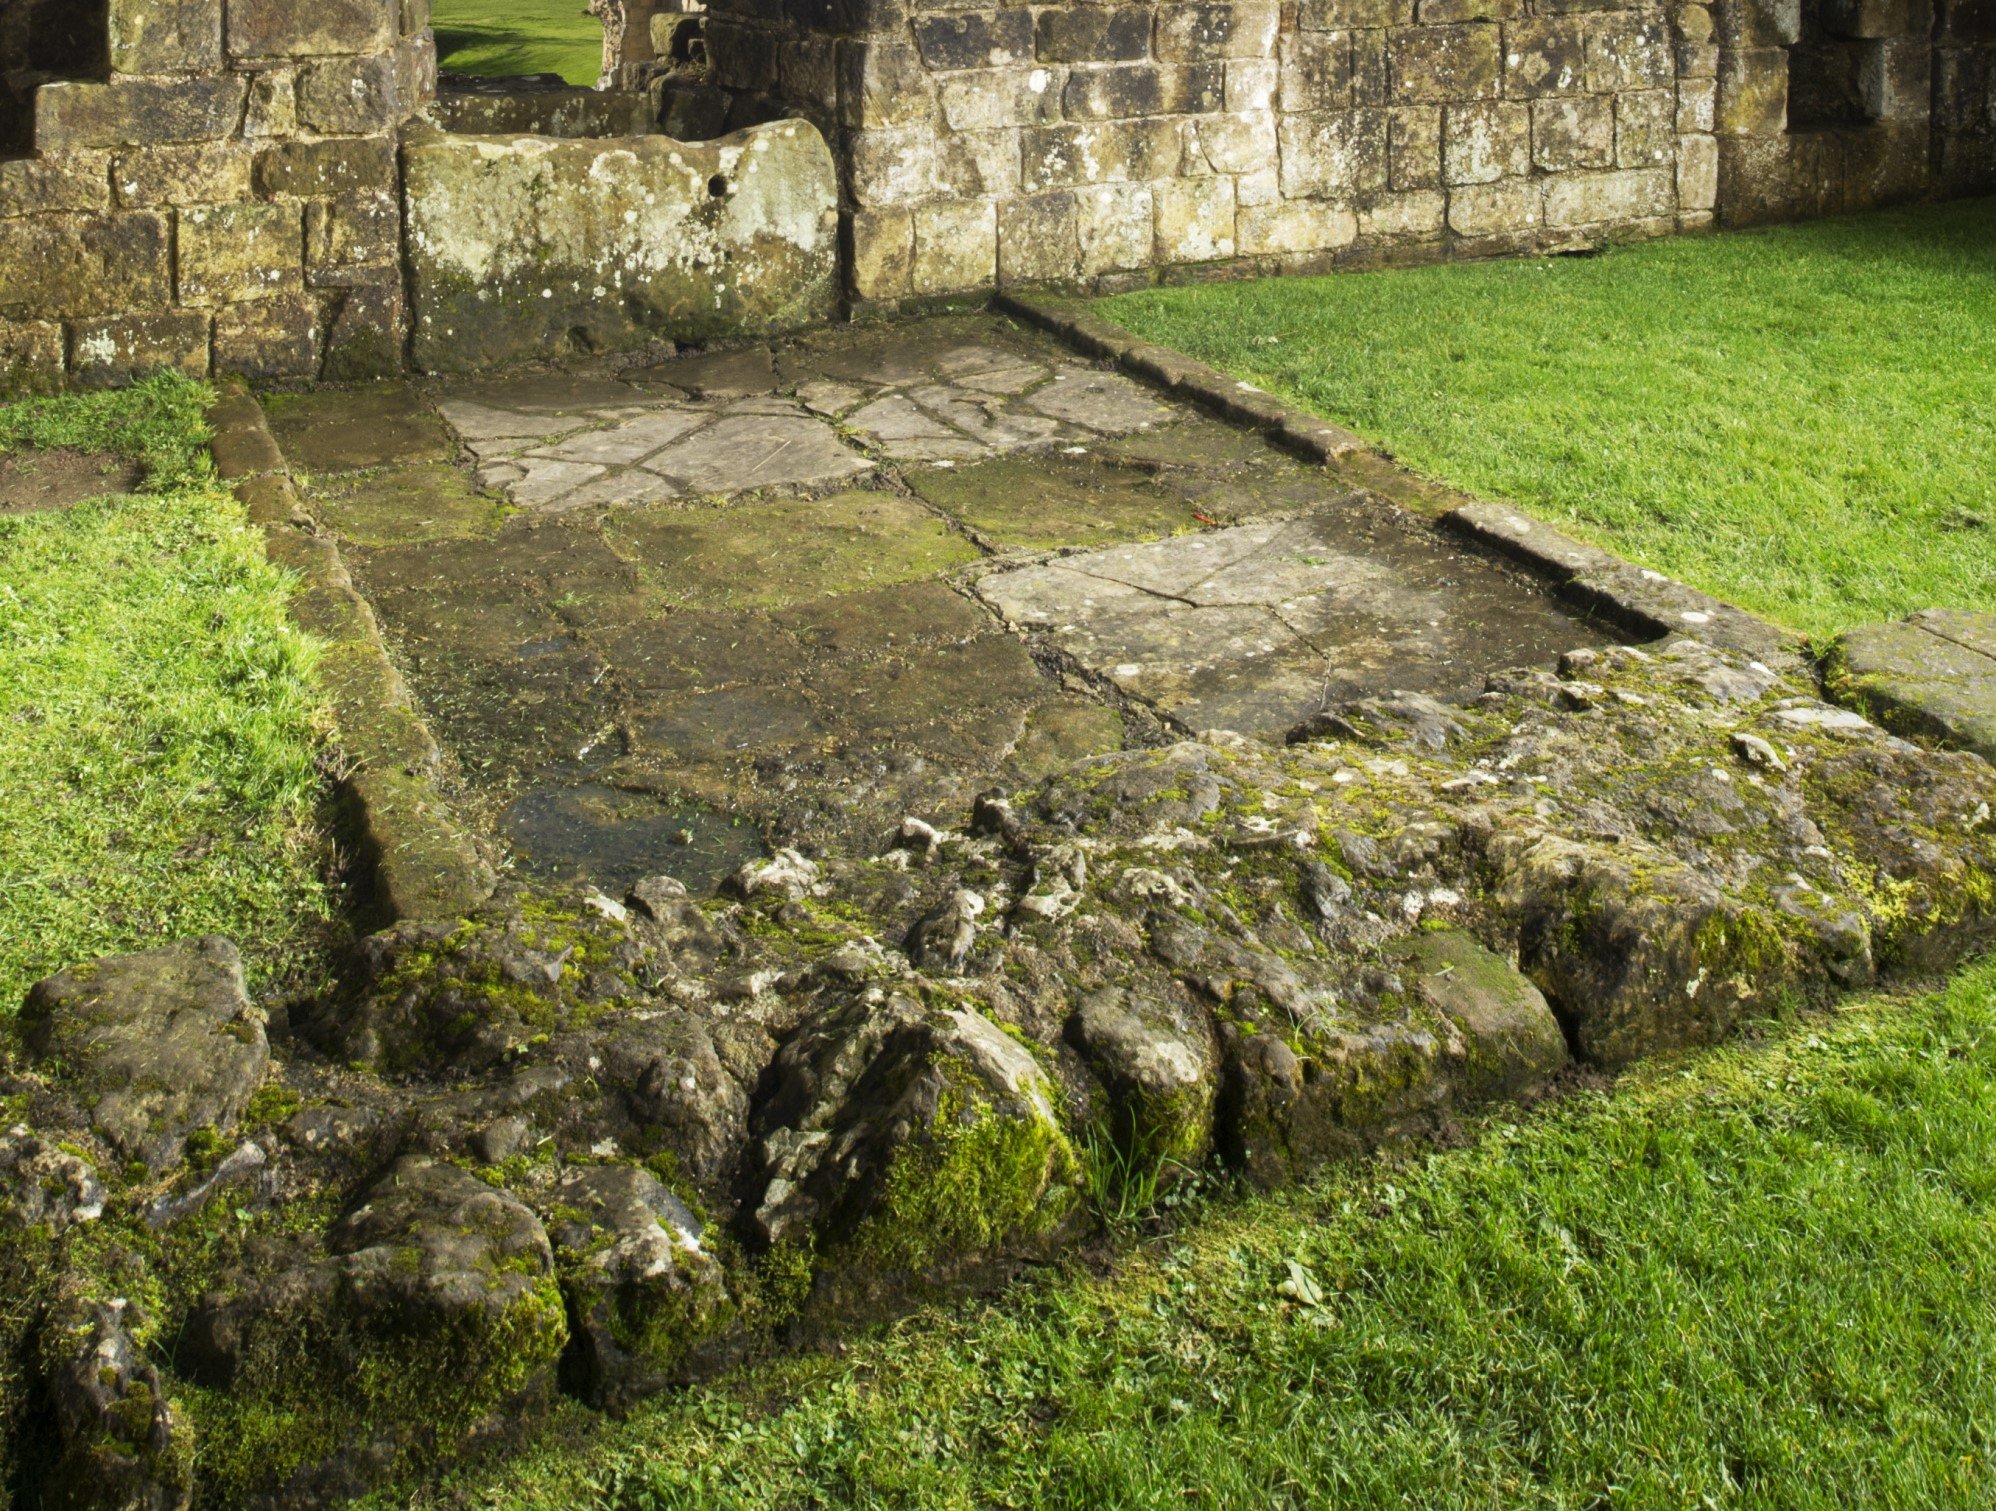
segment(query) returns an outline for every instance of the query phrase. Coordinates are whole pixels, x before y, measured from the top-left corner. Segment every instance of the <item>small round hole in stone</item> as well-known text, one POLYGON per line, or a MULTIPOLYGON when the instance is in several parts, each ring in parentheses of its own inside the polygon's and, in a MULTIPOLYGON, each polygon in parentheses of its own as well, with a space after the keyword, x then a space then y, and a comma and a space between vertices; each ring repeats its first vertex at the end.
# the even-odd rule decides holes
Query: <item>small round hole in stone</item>
POLYGON ((709 179, 708 188, 710 195, 715 198, 721 198, 726 197, 730 190, 730 184, 725 176, 717 174, 709 179))

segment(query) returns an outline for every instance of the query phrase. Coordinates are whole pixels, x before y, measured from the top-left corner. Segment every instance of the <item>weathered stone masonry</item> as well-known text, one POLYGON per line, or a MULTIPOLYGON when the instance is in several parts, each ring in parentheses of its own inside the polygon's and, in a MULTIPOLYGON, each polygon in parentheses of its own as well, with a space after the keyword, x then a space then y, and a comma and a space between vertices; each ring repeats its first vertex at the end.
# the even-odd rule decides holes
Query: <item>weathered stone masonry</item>
POLYGON ((1237 264, 1268 270, 1315 270, 1353 261, 1559 248, 1625 236, 1853 207, 1931 191, 1966 192, 1996 184, 1991 78, 1996 6, 1981 0, 1813 0, 1721 0, 1717 5, 1541 0, 1204 0, 1179 4, 1095 3, 972 9, 924 0, 718 0, 705 25, 714 81, 737 90, 768 89, 836 134, 844 175, 852 294, 880 302, 1040 280, 1128 281, 1164 267, 1237 264), (1837 115, 1808 114, 1824 73, 1849 76, 1837 115), (1789 121, 1790 73, 1801 81, 1805 113, 1789 121))
MULTIPOLYGON (((435 55, 425 0, 0 0, 0 367, 103 383, 161 367, 273 377, 346 376, 403 364, 426 328, 405 210, 420 151, 442 151, 433 127, 517 144, 522 136, 708 135, 785 116, 811 121, 829 142, 836 177, 759 191, 799 225, 807 191, 839 225, 837 284, 856 309, 1046 280, 1113 287, 1179 269, 1186 276, 1531 251, 1996 188, 1996 0, 1636 0, 1267 0, 959 6, 928 0, 721 0, 702 15, 690 0, 604 0, 607 94, 435 101, 435 55), (397 147, 420 112, 423 135, 397 147)), ((417 345, 415 365, 448 367, 662 336, 703 340, 740 291, 740 262, 604 247, 634 269, 696 264, 729 299, 638 293, 615 318, 527 321, 548 333, 443 362, 417 345)), ((507 256, 593 266, 584 228, 524 223, 507 256)), ((793 257, 755 253, 776 286, 744 310, 827 310, 793 257)), ((674 224, 725 220, 695 192, 674 224)))
POLYGON ((0 54, 5 57, 8 138, 0 146, 0 364, 105 383, 161 368, 275 377, 358 374, 402 364, 401 217, 396 143, 400 125, 434 96, 435 55, 426 0, 171 0, 0 0, 0 54))

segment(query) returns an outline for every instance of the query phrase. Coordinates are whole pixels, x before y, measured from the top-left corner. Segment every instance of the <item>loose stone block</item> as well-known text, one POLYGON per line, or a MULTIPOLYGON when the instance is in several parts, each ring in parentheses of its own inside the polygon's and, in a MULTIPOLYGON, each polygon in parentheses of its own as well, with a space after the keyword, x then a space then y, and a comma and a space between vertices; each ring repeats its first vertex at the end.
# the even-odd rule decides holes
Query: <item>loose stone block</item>
POLYGON ((1522 103, 1489 103, 1448 106, 1444 126, 1444 179, 1449 184, 1488 183, 1506 176, 1522 175, 1528 170, 1530 155, 1530 108, 1522 103))
POLYGON ((1154 187, 1157 246, 1160 258, 1170 263, 1208 261, 1233 256, 1236 251, 1234 186, 1230 178, 1166 180, 1154 187))
POLYGON ((1550 228, 1568 228, 1667 215, 1673 212, 1673 174, 1668 168, 1563 175, 1547 181, 1544 219, 1550 228))
POLYGON ((302 271, 302 220, 298 207, 280 204, 242 204, 181 211, 178 217, 178 296, 185 303, 216 303, 252 300, 299 287, 302 271))
POLYGON ((1109 120, 1213 112, 1224 106, 1225 67, 1215 64, 1169 66, 1145 63, 1076 69, 1069 77, 1061 97, 1062 110, 1070 120, 1109 120))
POLYGON ((1358 218, 1350 206, 1315 200, 1284 200, 1271 204, 1241 208, 1237 217, 1238 250, 1242 255, 1257 256, 1334 250, 1350 245, 1359 236, 1358 218))
POLYGON ((1717 82, 1716 115, 1719 135, 1779 137, 1787 128, 1787 53, 1782 49, 1725 50, 1721 55, 1717 82))
POLYGON ((1499 47, 1499 29, 1494 25, 1468 24, 1457 26, 1426 27, 1392 33, 1389 42, 1392 98, 1398 103, 1439 102, 1495 97, 1498 93, 1502 62, 1499 47))
POLYGON ((1279 99, 1281 110, 1288 112, 1344 110, 1352 104, 1352 46, 1350 34, 1342 32, 1297 32, 1282 36, 1280 52, 1279 99))
POLYGON ((1441 184, 1442 110, 1438 107, 1402 107, 1390 110, 1388 121, 1388 174, 1390 187, 1397 191, 1436 188, 1441 184))
POLYGON ((400 34, 400 0, 259 0, 230 0, 227 21, 227 50, 235 60, 364 54, 387 51, 400 34))
POLYGON ((1512 23, 1505 28, 1504 93, 1511 99, 1578 93, 1585 88, 1585 29, 1581 19, 1564 17, 1512 23))
POLYGON ((1673 91, 1661 90, 1623 93, 1614 97, 1615 164, 1625 168, 1653 167, 1670 162, 1674 151, 1676 131, 1676 97, 1673 91))
POLYGON ((110 0, 107 17, 110 67, 115 73, 138 74, 218 72, 222 62, 222 0, 110 0))
POLYGON ((1033 195, 1006 202, 999 207, 999 277, 1001 283, 1054 282, 1076 278, 1080 270, 1077 203, 1074 194, 1065 191, 1033 195))
POLYGON ((112 160, 111 177, 119 205, 130 208, 225 202, 249 198, 253 152, 239 143, 225 142, 151 148, 119 154, 112 160))
POLYGON ((1034 56, 1035 24, 1032 13, 1022 8, 923 15, 913 19, 912 28, 921 62, 937 70, 1002 67, 1028 61, 1034 56))
POLYGON ((1077 234, 1081 270, 1086 276, 1145 267, 1153 261, 1155 201, 1152 189, 1144 183, 1087 186, 1074 190, 1077 234))
POLYGON ((591 350, 615 350, 667 334, 680 341, 787 328, 828 317, 836 290, 836 183, 831 156, 818 132, 806 123, 785 120, 698 145, 659 137, 622 138, 612 151, 589 141, 434 137, 405 144, 407 255, 414 316, 413 356, 424 370, 460 370, 584 344, 591 350))
POLYGON ((1670 39, 1664 26, 1658 19, 1630 13, 1613 13, 1592 18, 1586 30, 1585 75, 1587 88, 1594 93, 1657 88, 1673 82, 1674 62, 1670 39))
POLYGON ((254 172, 257 190, 263 195, 303 199, 330 198, 354 192, 396 192, 398 185, 394 143, 383 138, 311 142, 297 141, 277 143, 259 154, 254 172))
POLYGON ((295 105, 298 122, 309 131, 329 136, 363 136, 385 133, 406 113, 399 92, 395 61, 391 54, 371 57, 345 58, 310 64, 299 71, 296 80, 295 105))
POLYGON ((86 212, 106 209, 110 206, 109 165, 111 160, 107 154, 90 153, 48 158, 20 158, 0 160, 0 219, 57 212, 86 212))
POLYGON ((1713 209, 1716 205, 1718 190, 1719 157, 1717 138, 1708 134, 1682 136, 1678 139, 1676 168, 1679 211, 1700 211, 1713 209))
POLYGON ((217 313, 213 332, 213 365, 217 373, 233 373, 249 378, 315 378, 319 369, 319 306, 306 296, 286 296, 226 307, 217 313))
POLYGON ((913 126, 932 121, 935 105, 929 76, 915 47, 869 40, 840 42, 837 53, 838 77, 837 94, 840 123, 854 127, 890 127, 913 126))
POLYGON ((1494 183, 1464 186, 1450 193, 1448 205, 1448 222, 1451 229, 1463 236, 1485 236, 1537 228, 1543 221, 1543 187, 1537 180, 1506 179, 1494 183))
POLYGON ((996 205, 985 200, 964 203, 946 202, 917 206, 914 211, 914 252, 911 285, 916 295, 956 292, 990 287, 995 281, 998 263, 996 205))
POLYGON ((1034 47, 1040 61, 1062 63, 1098 63, 1139 61, 1149 57, 1153 13, 1148 6, 1132 5, 1117 6, 1090 4, 1039 11, 1035 21, 1034 47))
POLYGON ((165 306, 170 300, 171 243, 167 220, 157 213, 128 213, 0 221, 0 306, 18 314, 64 318, 165 306))
POLYGON ((224 75, 171 81, 117 77, 105 83, 64 81, 41 85, 35 95, 35 142, 42 152, 213 140, 231 134, 241 122, 247 85, 241 77, 224 75))
POLYGON ((1387 177, 1387 129, 1384 111, 1356 111, 1345 113, 1283 115, 1278 122, 1281 191, 1287 198, 1345 198, 1385 188, 1387 177))
POLYGON ((1602 168, 1614 165, 1614 109, 1609 98, 1580 97, 1536 100, 1532 105, 1532 158, 1535 165, 1551 173, 1580 168, 1602 168))
POLYGON ((910 291, 913 261, 913 211, 903 207, 857 210, 849 217, 850 273, 854 295, 863 300, 888 301, 905 297, 910 291))

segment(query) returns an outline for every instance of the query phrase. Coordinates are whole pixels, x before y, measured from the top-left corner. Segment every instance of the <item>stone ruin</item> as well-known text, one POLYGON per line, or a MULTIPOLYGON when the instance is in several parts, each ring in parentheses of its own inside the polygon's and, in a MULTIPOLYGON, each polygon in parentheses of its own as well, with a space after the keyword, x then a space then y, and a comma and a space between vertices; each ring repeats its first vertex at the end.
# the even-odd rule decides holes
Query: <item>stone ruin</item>
POLYGON ((1996 12, 1986 0, 1719 0, 1713 5, 1540 0, 1229 0, 978 8, 900 0, 728 0, 676 10, 653 0, 596 0, 606 41, 603 89, 438 89, 428 0, 80 0, 0 0, 0 366, 41 381, 119 382, 149 370, 336 379, 747 334, 1025 283, 1120 287, 1144 280, 1588 247, 1606 241, 1996 187, 1996 12))

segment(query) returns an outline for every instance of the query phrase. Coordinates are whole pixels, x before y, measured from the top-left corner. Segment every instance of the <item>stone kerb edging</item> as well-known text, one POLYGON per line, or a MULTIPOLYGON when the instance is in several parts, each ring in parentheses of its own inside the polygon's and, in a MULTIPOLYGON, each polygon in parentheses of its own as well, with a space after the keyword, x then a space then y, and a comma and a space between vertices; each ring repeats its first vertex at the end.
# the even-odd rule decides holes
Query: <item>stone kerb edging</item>
MULTIPOLYGON (((1586 613, 1640 639, 1689 638, 1793 669, 1805 658, 1799 637, 1708 594, 1565 535, 1511 507, 1469 500, 1440 514, 1441 527, 1546 579, 1562 598, 1586 613)), ((1143 339, 1107 320, 1056 297, 1008 291, 995 296, 995 307, 1050 333, 1089 357, 1106 361, 1225 420, 1257 431, 1286 451, 1321 465, 1396 475, 1424 494, 1434 488, 1360 437, 1208 365, 1143 339)))
POLYGON ((239 382, 218 384, 219 398, 209 413, 217 471, 264 533, 267 557, 301 579, 289 606, 295 621, 325 644, 318 673, 334 709, 341 744, 351 766, 338 777, 339 790, 372 877, 372 906, 383 922, 461 917, 485 902, 495 890, 496 876, 435 786, 440 750, 385 649, 373 612, 352 584, 334 541, 317 533, 290 480, 287 464, 253 395, 239 382))

